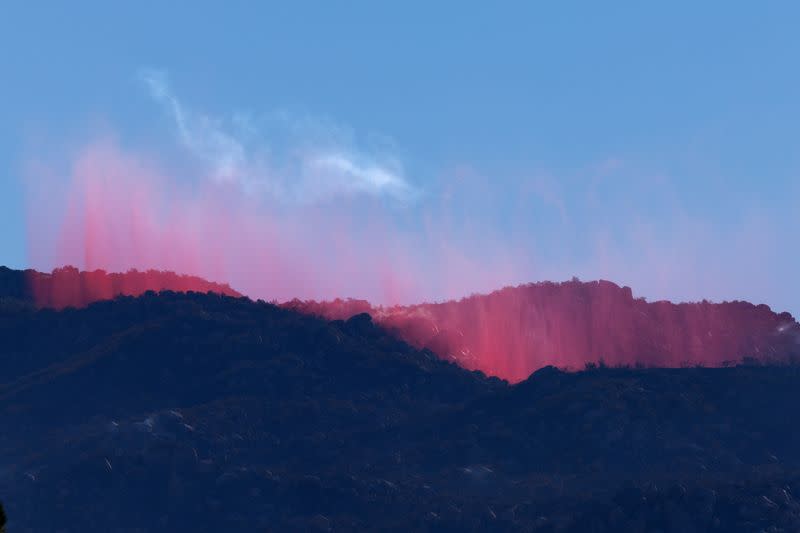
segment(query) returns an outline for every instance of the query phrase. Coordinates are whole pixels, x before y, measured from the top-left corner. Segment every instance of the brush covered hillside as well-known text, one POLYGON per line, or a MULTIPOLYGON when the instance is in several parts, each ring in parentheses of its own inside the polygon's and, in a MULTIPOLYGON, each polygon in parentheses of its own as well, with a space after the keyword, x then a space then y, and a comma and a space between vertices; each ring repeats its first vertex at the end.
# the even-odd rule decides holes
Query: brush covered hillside
POLYGON ((215 294, 148 292, 138 297, 121 297, 76 309, 38 309, 27 300, 6 295, 0 302, 0 494, 13 532, 80 531, 84 533, 130 532, 379 531, 472 531, 603 532, 800 531, 800 367, 749 365, 724 368, 630 369, 597 367, 570 374, 547 366, 516 385, 462 368, 399 340, 361 313, 345 321, 329 321, 265 303, 215 294))
POLYGON ((706 302, 674 304, 666 301, 650 302, 633 297, 631 289, 607 281, 581 282, 576 280, 562 283, 545 282, 506 288, 490 293, 442 303, 377 308, 362 300, 340 300, 325 302, 305 302, 297 300, 285 304, 290 308, 332 319, 345 319, 358 313, 370 313, 378 323, 415 346, 428 349, 469 369, 475 369, 515 382, 525 379, 534 371, 548 365, 578 370, 588 362, 603 361, 611 366, 632 365, 671 367, 700 365, 725 366, 749 357, 764 361, 787 359, 797 353, 800 342, 800 327, 789 313, 775 313, 767 306, 738 301, 717 304, 706 302))

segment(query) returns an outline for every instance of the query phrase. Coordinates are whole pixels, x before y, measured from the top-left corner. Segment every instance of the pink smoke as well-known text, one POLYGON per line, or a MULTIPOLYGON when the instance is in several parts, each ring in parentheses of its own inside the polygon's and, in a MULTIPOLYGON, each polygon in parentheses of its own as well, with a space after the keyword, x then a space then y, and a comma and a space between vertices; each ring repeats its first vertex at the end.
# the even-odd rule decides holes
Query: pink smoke
MULTIPOLYGON (((271 300, 318 299, 350 296, 381 304, 405 303, 455 297, 480 290, 486 291, 521 275, 516 262, 488 243, 480 249, 459 246, 454 235, 464 228, 449 219, 447 205, 437 205, 420 216, 418 211, 388 206, 373 198, 346 197, 325 203, 289 206, 249 195, 233 184, 211 179, 180 180, 157 163, 119 147, 115 142, 105 140, 86 145, 72 161, 65 192, 55 194, 65 177, 45 164, 31 165, 28 227, 32 267, 46 270, 68 264, 87 271, 167 270, 222 282, 249 296, 271 300)), ((472 236, 486 243, 493 242, 483 228, 476 227, 472 236)))
MULTIPOLYGON (((419 302, 459 298, 473 292, 487 292, 534 275, 526 251, 512 246, 513 238, 494 232, 476 208, 491 202, 491 184, 471 183, 472 203, 459 197, 469 173, 457 173, 440 200, 418 210, 388 207, 374 197, 347 196, 332 201, 295 205, 253 196, 231 182, 211 179, 181 180, 157 163, 104 140, 82 148, 71 164, 66 187, 59 191, 64 176, 44 165, 32 166, 29 223, 32 265, 42 269, 69 264, 87 271, 138 272, 114 277, 68 269, 34 279, 33 292, 40 304, 58 307, 83 304, 120 294, 133 294, 160 289, 213 291, 287 302, 288 306, 330 318, 346 318, 357 312, 370 311, 378 322, 417 347, 425 347, 464 366, 518 382, 545 364, 580 368, 585 362, 603 359, 611 364, 643 364, 665 366, 700 363, 715 365, 749 356, 783 357, 796 348, 797 324, 790 315, 777 315, 764 306, 745 304, 675 304, 634 299, 630 290, 607 283, 540 284, 498 291, 485 296, 430 305, 419 302), (349 301, 318 304, 296 300, 328 300, 347 296, 369 301, 349 301), (157 272, 150 269, 196 276, 231 287, 157 272), (791 335, 774 332, 789 326, 791 335)), ((512 208, 512 217, 523 212, 523 205, 512 208)), ((512 228, 526 227, 523 221, 512 220, 512 228)), ((657 264, 670 269, 669 260, 657 264)))
POLYGON ((444 303, 386 307, 374 307, 363 301, 341 300, 326 302, 288 302, 290 308, 331 319, 346 319, 358 313, 370 312, 376 322, 416 347, 428 349, 466 368, 478 370, 516 382, 524 379, 541 367, 550 365, 581 370, 586 363, 604 362, 609 365, 639 365, 658 367, 677 367, 687 365, 719 366, 739 363, 745 358, 774 362, 796 361, 800 353, 800 326, 789 313, 775 314, 769 307, 742 302, 713 303, 705 302, 676 304, 664 301, 650 303, 633 296, 631 289, 606 281, 529 284, 444 303))

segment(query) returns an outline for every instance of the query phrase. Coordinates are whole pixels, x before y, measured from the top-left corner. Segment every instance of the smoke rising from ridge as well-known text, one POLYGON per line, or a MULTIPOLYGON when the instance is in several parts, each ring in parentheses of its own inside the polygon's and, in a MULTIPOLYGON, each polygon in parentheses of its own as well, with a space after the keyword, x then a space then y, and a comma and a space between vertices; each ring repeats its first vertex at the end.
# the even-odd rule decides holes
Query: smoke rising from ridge
MULTIPOLYGON (((171 92, 165 74, 145 70, 140 78, 166 117, 176 146, 147 150, 108 133, 92 136, 60 164, 46 151, 28 164, 30 266, 45 270, 69 264, 87 271, 125 272, 134 268, 145 273, 107 278, 98 272, 76 275, 69 268, 52 277, 43 276, 34 291, 41 304, 60 307, 162 287, 203 290, 214 285, 149 270, 165 270, 230 284, 230 293, 276 301, 362 299, 357 306, 413 344, 430 349, 464 366, 518 381, 545 363, 576 367, 597 357, 620 365, 641 362, 673 366, 685 363, 722 364, 729 357, 774 348, 769 342, 751 345, 728 332, 727 319, 657 304, 634 301, 630 291, 601 290, 589 306, 580 284, 568 284, 554 300, 544 285, 434 306, 389 307, 453 299, 539 279, 608 278, 635 287, 647 296, 725 297, 722 286, 762 290, 754 281, 764 258, 775 251, 766 236, 774 234, 769 221, 730 223, 730 233, 710 232, 702 220, 672 204, 664 179, 611 180, 623 163, 609 159, 591 180, 573 180, 581 194, 565 195, 562 182, 541 175, 506 186, 462 167, 414 184, 390 149, 368 146, 330 123, 282 116, 260 119, 241 113, 223 119, 189 108, 171 92), (533 252, 544 250, 549 254, 546 270, 533 252), (731 274, 749 276, 748 283, 731 283, 731 274), (652 198, 652 204, 632 205, 631 198, 652 198), (647 219, 649 213, 662 209, 661 218, 647 219), (751 253, 742 257, 734 243, 751 253), (516 295, 537 293, 530 301, 516 295), (576 209, 574 197, 586 199, 576 209)), ((341 319, 339 304, 291 303, 287 305, 341 319)), ((772 314, 757 308, 753 315, 768 341, 779 327, 772 314)))
MULTIPOLYGON (((388 207, 374 198, 357 196, 312 204, 287 204, 280 200, 255 197, 234 182, 211 180, 187 182, 174 179, 155 163, 133 152, 126 151, 113 140, 104 139, 85 146, 72 163, 65 194, 54 197, 42 183, 36 190, 55 208, 46 213, 31 213, 29 228, 33 266, 47 270, 59 265, 73 265, 81 269, 123 272, 131 268, 168 270, 225 282, 248 296, 270 299, 356 297, 386 304, 455 297, 477 290, 488 290, 521 273, 499 247, 476 232, 476 239, 490 243, 481 249, 461 247, 455 224, 448 223, 443 211, 432 210, 420 219, 417 211, 388 207)), ((36 210, 47 203, 33 199, 30 203, 36 210)), ((36 175, 47 182, 49 172, 36 175)))
MULTIPOLYGON (((27 163, 29 265, 44 271, 68 264, 87 270, 165 269, 227 283, 249 296, 271 299, 354 297, 379 305, 444 300, 536 280, 609 279, 633 287, 646 298, 685 301, 746 299, 761 304, 782 278, 761 276, 765 263, 788 272, 793 266, 781 261, 781 222, 769 213, 731 210, 723 225, 699 211, 688 209, 668 178, 630 165, 618 157, 555 177, 535 170, 488 176, 464 164, 422 173, 389 142, 358 137, 349 129, 333 122, 280 112, 214 115, 178 99, 163 71, 143 70, 137 79, 168 127, 169 140, 146 148, 128 138, 104 131, 76 140, 63 162, 50 146, 37 149, 27 163)), ((783 311, 786 302, 767 301, 783 311)))
POLYGON ((392 154, 391 143, 360 143, 348 129, 328 121, 293 117, 284 112, 260 117, 243 112, 220 118, 190 108, 172 92, 165 72, 143 69, 138 78, 167 119, 176 147, 161 146, 158 153, 130 145, 108 132, 92 136, 61 163, 39 155, 28 164, 30 266, 46 270, 65 265, 116 272, 162 269, 227 283, 248 296, 270 299, 357 297, 381 304, 452 298, 526 278, 525 251, 510 253, 498 230, 466 210, 472 206, 458 197, 466 176, 459 172, 423 189, 406 177, 403 164, 392 154))
POLYGON ((227 121, 188 109, 171 91, 166 73, 149 69, 141 71, 140 77, 152 96, 172 121, 180 143, 192 156, 206 163, 210 167, 212 179, 220 182, 236 184, 249 194, 270 196, 281 201, 304 203, 357 194, 387 196, 399 201, 408 201, 417 193, 405 177, 402 166, 396 158, 386 154, 379 157, 353 146, 347 146, 339 134, 309 135, 312 130, 337 129, 311 120, 300 121, 284 116, 284 121, 290 121, 288 130, 303 128, 303 140, 293 139, 297 144, 290 145, 279 158, 267 140, 262 137, 256 120, 248 114, 240 113, 227 121))

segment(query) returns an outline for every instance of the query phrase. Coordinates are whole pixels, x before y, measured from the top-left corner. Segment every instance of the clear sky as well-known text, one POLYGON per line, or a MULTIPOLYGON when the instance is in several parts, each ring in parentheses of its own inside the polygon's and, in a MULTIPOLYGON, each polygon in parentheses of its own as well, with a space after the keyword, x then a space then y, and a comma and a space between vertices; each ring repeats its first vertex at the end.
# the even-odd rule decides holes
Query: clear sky
MULTIPOLYGON (((329 262, 338 279, 356 270, 343 257, 372 266, 365 256, 371 249, 391 263, 392 276, 408 261, 407 278, 393 289, 363 288, 356 279, 301 296, 351 295, 390 300, 441 298, 523 281, 608 278, 649 299, 745 299, 800 314, 800 5, 795 2, 3 2, 0 13, 0 264, 54 268, 63 258, 84 258, 83 267, 184 267, 189 262, 158 260, 169 246, 192 253, 198 273, 230 278, 232 283, 263 296, 285 297, 307 282, 286 280, 286 272, 306 268, 309 277, 323 276, 313 263, 329 262), (76 179, 99 195, 91 182, 99 171, 135 183, 143 160, 151 195, 178 213, 165 225, 148 226, 146 237, 159 244, 138 254, 111 252, 103 244, 90 254, 44 243, 62 238, 69 217, 65 199, 76 179), (213 250, 228 260, 212 269, 186 240, 199 241, 189 226, 212 218, 215 229, 236 212, 232 225, 248 230, 246 244, 231 244, 213 250), (237 187, 237 200, 179 206, 183 196, 151 190, 207 181, 216 187, 237 187), (377 230, 352 237, 357 242, 313 255, 332 239, 315 240, 303 222, 312 220, 324 227, 337 220, 337 232, 377 230), (274 282, 260 285, 230 263, 248 262, 253 246, 273 247, 269 259, 252 260, 253 269, 282 260, 283 268, 272 272, 274 282), (269 240, 260 223, 285 236, 269 240), (460 278, 445 290, 440 287, 455 276, 460 278)), ((107 209, 98 218, 104 226, 115 227, 119 205, 107 209)), ((112 187, 123 203, 133 184, 112 187)), ((215 233, 215 238, 233 242, 232 233, 215 233)))

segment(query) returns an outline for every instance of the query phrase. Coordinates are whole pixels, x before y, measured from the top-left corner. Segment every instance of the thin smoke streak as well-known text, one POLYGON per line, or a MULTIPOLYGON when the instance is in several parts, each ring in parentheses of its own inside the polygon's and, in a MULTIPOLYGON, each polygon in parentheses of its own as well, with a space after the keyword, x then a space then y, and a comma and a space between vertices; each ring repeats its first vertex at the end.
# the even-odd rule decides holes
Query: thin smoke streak
POLYGON ((385 196, 400 202, 412 201, 417 195, 417 191, 404 176, 402 165, 395 157, 378 157, 365 151, 346 147, 343 142, 333 139, 320 146, 306 140, 301 147, 290 146, 277 154, 271 143, 260 135, 256 120, 246 114, 239 113, 227 121, 188 109, 171 91, 166 72, 145 68, 139 75, 155 101, 160 104, 173 123, 180 143, 192 156, 210 167, 210 173, 217 182, 238 184, 246 193, 264 195, 282 202, 315 203, 344 196, 365 195, 377 197, 385 196), (271 154, 274 159, 285 161, 282 165, 270 164, 263 154, 271 154), (255 146, 248 145, 247 139, 255 139, 255 146))

